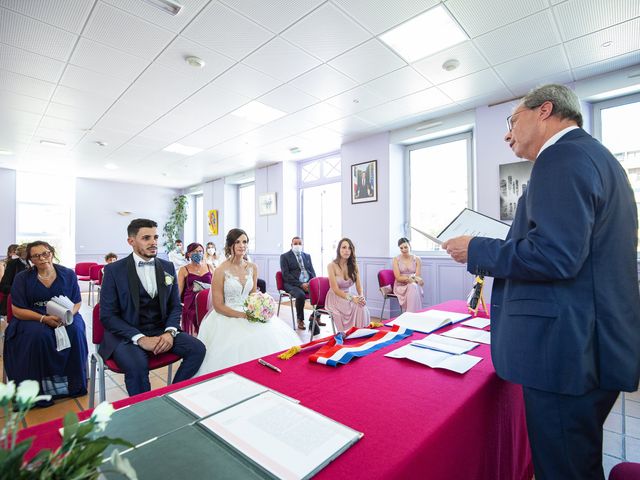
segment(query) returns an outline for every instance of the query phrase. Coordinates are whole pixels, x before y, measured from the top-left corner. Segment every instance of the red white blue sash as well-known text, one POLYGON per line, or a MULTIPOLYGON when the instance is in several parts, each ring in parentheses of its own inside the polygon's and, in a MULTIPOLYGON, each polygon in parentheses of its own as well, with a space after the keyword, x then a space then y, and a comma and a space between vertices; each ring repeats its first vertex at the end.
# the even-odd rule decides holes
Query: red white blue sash
POLYGON ((341 364, 346 364, 353 358, 366 356, 386 346, 397 342, 412 335, 413 331, 395 324, 391 330, 380 330, 367 335, 369 338, 365 341, 348 345, 344 345, 344 339, 354 334, 357 336, 359 329, 354 327, 346 332, 337 334, 320 349, 309 357, 309 361, 319 363, 336 367, 341 364))

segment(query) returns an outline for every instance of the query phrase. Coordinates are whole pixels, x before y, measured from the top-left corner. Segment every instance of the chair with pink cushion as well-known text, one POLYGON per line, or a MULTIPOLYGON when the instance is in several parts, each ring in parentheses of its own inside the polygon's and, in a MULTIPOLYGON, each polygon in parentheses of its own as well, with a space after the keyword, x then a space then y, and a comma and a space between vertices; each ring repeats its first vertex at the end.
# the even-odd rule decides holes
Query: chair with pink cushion
MULTIPOLYGON (((395 275, 393 269, 383 269, 378 272, 378 278, 379 288, 381 293, 383 297, 383 304, 380 316, 384 319, 384 309, 388 298, 396 298, 397 301, 397 295, 393 293, 393 285, 395 281, 395 275)), ((390 307, 390 317, 391 315, 391 305, 390 307)))
POLYGON ((296 330, 296 316, 294 310, 294 304, 295 300, 284 288, 284 283, 283 276, 281 271, 276 271, 276 284, 279 294, 277 314, 279 317, 282 299, 285 298, 289 299, 291 310, 293 329, 296 330))
POLYGON ((309 287, 310 301, 313 307, 313 314, 310 318, 310 342, 313 338, 317 323, 316 314, 324 315, 328 315, 330 319, 334 334, 336 333, 336 330, 331 311, 325 307, 326 296, 330 288, 329 280, 328 277, 314 277, 309 282, 309 287))
POLYGON ((640 463, 630 462, 623 462, 614 466, 609 475, 608 480, 640 480, 640 463))
POLYGON ((196 319, 196 332, 199 331, 199 328, 204 318, 208 312, 208 300, 210 289, 205 289, 196 293, 195 305, 196 319))
POLYGON ((76 264, 75 268, 75 272, 79 281, 91 281, 90 274, 90 268, 98 264, 95 262, 81 262, 76 264))
POLYGON ((102 280, 103 274, 103 269, 105 265, 96 264, 90 267, 89 272, 89 286, 88 305, 91 306, 93 302, 94 297, 97 293, 99 299, 99 292, 102 280))

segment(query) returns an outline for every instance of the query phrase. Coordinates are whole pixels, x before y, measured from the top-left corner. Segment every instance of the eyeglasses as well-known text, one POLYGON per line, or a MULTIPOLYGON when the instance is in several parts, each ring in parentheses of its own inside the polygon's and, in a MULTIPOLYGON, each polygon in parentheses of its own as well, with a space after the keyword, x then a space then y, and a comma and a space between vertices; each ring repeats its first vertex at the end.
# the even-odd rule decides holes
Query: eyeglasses
POLYGON ((44 260, 48 259, 51 255, 51 253, 50 251, 46 251, 39 254, 32 254, 30 255, 31 259, 40 259, 44 260))
POLYGON ((511 132, 513 127, 512 118, 519 114, 520 113, 524 112, 526 110, 521 110, 517 112, 516 112, 511 115, 507 117, 506 121, 507 121, 508 130, 511 132))

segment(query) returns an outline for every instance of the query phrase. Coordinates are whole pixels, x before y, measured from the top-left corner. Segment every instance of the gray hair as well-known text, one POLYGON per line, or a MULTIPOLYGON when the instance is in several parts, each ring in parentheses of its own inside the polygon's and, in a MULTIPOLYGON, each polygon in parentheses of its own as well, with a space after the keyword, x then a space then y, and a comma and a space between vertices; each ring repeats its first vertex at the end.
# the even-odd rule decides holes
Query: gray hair
POLYGON ((527 108, 532 109, 540 106, 547 101, 551 102, 553 105, 552 115, 556 116, 562 119, 567 119, 574 120, 580 128, 584 125, 580 107, 579 99, 573 91, 564 85, 556 84, 547 84, 533 89, 522 99, 521 104, 527 108))

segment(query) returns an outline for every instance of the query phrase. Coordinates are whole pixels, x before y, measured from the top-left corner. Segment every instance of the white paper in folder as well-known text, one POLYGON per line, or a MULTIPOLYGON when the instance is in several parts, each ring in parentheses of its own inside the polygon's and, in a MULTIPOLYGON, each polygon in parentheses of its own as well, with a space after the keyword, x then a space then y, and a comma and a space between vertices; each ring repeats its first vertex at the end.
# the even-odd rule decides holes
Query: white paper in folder
POLYGON ((65 296, 55 296, 46 305, 46 313, 57 317, 61 319, 63 324, 54 330, 56 339, 56 348, 58 352, 71 347, 70 342, 65 326, 73 324, 73 312, 74 304, 70 299, 65 296))

